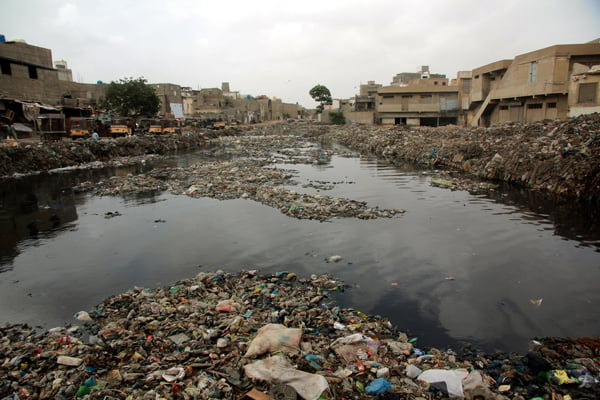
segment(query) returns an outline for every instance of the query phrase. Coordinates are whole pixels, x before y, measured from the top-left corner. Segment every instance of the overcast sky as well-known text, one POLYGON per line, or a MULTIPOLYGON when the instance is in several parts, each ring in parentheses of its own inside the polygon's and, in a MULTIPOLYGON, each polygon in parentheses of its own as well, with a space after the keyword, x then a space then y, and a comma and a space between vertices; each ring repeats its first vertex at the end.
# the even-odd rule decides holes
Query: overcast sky
POLYGON ((85 83, 108 82, 125 77, 144 77, 151 83, 171 83, 198 88, 220 87, 222 81, 230 82, 231 90, 255 96, 264 94, 308 107, 316 105, 307 93, 318 82, 328 87, 334 98, 347 98, 357 94, 359 85, 370 80, 389 86, 394 75, 401 72, 416 72, 421 65, 429 65, 432 73, 442 73, 453 79, 458 71, 469 70, 502 59, 512 59, 517 55, 556 44, 583 43, 600 37, 600 1, 596 0, 428 0, 324 0, 305 0, 294 2, 282 0, 229 1, 225 0, 139 1, 117 0, 83 1, 1 0, 0 31, 9 40, 24 39, 27 43, 51 49, 54 61, 64 59, 73 71, 74 80, 85 83))

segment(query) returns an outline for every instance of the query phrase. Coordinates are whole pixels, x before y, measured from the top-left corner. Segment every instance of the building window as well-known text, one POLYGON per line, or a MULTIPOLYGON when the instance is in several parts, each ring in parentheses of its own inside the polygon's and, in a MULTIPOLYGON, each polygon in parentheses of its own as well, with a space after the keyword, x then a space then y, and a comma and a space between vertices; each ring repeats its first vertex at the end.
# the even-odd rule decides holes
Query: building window
POLYGON ((480 76, 479 75, 475 75, 474 79, 479 79, 480 76))
POLYGON ((37 68, 34 66, 28 66, 29 76, 32 79, 38 79, 37 68))
POLYGON ((402 98, 411 98, 414 96, 410 95, 402 95, 402 98))
POLYGON ((2 60, 1 59, 0 64, 1 74, 6 75, 10 75, 12 74, 11 70, 11 66, 10 62, 2 60))
POLYGON ((551 102, 547 103, 547 108, 557 108, 557 103, 555 102, 551 102))
POLYGON ((420 95, 420 98, 430 98, 433 96, 430 94, 424 94, 420 95))
POLYGON ((438 81, 434 81, 434 85, 438 85, 438 81))
POLYGON ((536 103, 532 104, 528 104, 527 107, 529 109, 541 109, 543 108, 543 104, 541 103, 536 103))
POLYGON ((442 85, 445 86, 446 84, 446 82, 443 82, 442 85))
POLYGON ((597 85, 597 81, 592 83, 583 83, 579 84, 578 103, 596 103, 597 85))
POLYGON ((501 107, 500 105, 500 110, 507 110, 509 109, 508 105, 502 105, 501 107))
POLYGON ((530 64, 530 68, 529 81, 532 82, 536 82, 537 76, 537 62, 531 62, 530 64))
POLYGON ((394 98, 394 95, 383 95, 382 97, 385 99, 390 99, 394 98))

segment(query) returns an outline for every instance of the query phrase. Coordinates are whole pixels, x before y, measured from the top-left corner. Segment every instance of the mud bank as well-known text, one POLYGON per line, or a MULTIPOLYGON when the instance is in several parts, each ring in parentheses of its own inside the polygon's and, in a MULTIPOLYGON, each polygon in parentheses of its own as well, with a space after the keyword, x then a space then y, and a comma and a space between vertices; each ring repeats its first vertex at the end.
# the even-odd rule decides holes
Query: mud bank
POLYGON ((356 151, 373 154, 394 163, 409 162, 431 168, 445 169, 459 175, 464 179, 470 178, 482 180, 499 181, 517 185, 534 190, 545 191, 560 197, 596 201, 600 198, 600 113, 564 120, 547 121, 529 124, 511 123, 489 128, 440 127, 436 128, 412 127, 371 128, 358 126, 331 127, 328 133, 320 132, 321 136, 338 142, 356 151))

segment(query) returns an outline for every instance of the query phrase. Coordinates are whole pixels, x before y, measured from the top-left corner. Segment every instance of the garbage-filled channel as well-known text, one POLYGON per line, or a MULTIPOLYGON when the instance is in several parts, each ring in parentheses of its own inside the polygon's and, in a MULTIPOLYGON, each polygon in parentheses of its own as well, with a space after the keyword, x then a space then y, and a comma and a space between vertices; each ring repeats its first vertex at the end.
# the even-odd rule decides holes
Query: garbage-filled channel
MULTIPOLYGON (((262 273, 288 271, 304 276, 327 273, 344 281, 349 288, 329 299, 338 305, 389 318, 391 322, 418 338, 420 345, 458 348, 468 342, 483 350, 526 351, 529 339, 538 336, 576 337, 597 335, 600 330, 597 310, 600 299, 600 231, 586 210, 552 202, 522 190, 508 188, 479 195, 432 186, 429 173, 406 166, 393 166, 372 157, 334 157, 326 164, 277 165, 291 172, 298 183, 293 190, 359 200, 384 208, 407 210, 400 216, 370 220, 342 218, 324 221, 289 218, 278 210, 247 199, 222 200, 173 195, 169 193, 115 197, 74 193, 70 188, 77 181, 131 173, 132 167, 100 171, 84 171, 45 176, 34 176, 3 183, 4 204, 19 205, 1 210, 0 322, 25 323, 46 328, 72 323, 75 311, 89 309, 108 297, 136 286, 153 288, 194 276, 201 271, 257 269, 262 273)), ((171 165, 182 165, 202 159, 203 153, 167 159, 171 165)))

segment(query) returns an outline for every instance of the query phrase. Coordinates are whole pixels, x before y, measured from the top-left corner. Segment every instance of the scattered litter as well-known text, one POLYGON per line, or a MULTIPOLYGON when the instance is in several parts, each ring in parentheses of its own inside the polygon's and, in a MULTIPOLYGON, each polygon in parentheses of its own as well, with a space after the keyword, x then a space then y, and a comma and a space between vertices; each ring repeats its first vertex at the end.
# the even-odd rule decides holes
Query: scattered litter
POLYGON ((587 338, 573 339, 546 338, 533 341, 526 356, 498 353, 488 354, 467 350, 460 354, 416 345, 417 339, 399 331, 387 319, 336 306, 327 299, 333 291, 343 290, 345 284, 328 275, 315 275, 305 278, 286 271, 264 276, 251 269, 234 275, 221 271, 200 273, 194 278, 180 281, 168 287, 153 289, 137 287, 109 298, 90 310, 77 312, 75 316, 91 318, 81 326, 63 326, 40 333, 25 325, 0 326, 0 381, 7 384, 0 387, 0 398, 49 398, 134 399, 184 398, 259 399, 334 399, 379 396, 383 398, 419 398, 436 399, 463 395, 467 398, 494 398, 500 394, 512 398, 518 395, 527 399, 553 392, 578 398, 598 398, 600 390, 598 383, 600 339, 587 338))

